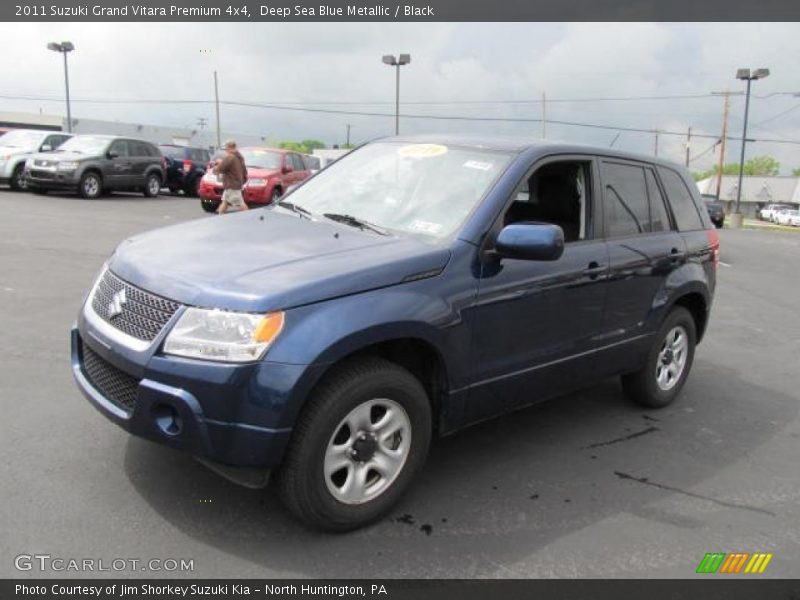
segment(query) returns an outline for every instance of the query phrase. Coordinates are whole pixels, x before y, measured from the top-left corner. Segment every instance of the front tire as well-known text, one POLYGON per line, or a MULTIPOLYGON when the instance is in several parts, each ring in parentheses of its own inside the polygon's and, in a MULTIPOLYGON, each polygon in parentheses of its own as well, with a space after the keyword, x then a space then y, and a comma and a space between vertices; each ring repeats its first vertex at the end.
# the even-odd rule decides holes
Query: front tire
POLYGON ((152 173, 147 176, 144 189, 144 195, 149 198, 156 197, 158 196, 161 188, 161 178, 156 173, 152 173))
POLYGON ((391 509, 423 466, 431 438, 431 411, 426 392, 418 380, 403 367, 380 358, 367 358, 342 364, 319 385, 299 417, 283 464, 278 472, 278 486, 281 499, 292 514, 310 527, 334 531, 345 531, 364 526, 381 518, 391 509))
POLYGON ((680 306, 675 306, 664 321, 656 336, 645 365, 640 371, 622 376, 622 383, 625 393, 636 403, 649 408, 662 408, 672 403, 679 394, 689 374, 693 361, 696 342, 696 329, 694 319, 688 310, 680 306))
POLYGON ((282 193, 281 189, 277 187, 274 187, 271 194, 270 204, 274 204, 278 202, 283 194, 282 193))
POLYGON ((79 192, 82 197, 86 199, 98 199, 102 193, 103 188, 102 183, 102 179, 98 173, 89 171, 91 172, 84 173, 80 180, 79 187, 79 192))
POLYGON ((10 187, 13 191, 26 191, 27 187, 27 180, 25 176, 24 170, 24 166, 21 162, 20 164, 16 166, 13 172, 9 183, 10 187))
POLYGON ((205 199, 201 199, 201 205, 204 211, 210 213, 214 213, 217 211, 219 204, 205 199))

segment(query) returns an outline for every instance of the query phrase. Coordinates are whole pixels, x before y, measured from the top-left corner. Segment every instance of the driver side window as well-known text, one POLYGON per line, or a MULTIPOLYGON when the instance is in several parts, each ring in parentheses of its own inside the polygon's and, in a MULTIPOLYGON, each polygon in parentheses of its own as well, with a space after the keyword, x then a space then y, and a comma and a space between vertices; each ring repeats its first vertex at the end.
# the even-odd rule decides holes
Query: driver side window
POLYGON ((546 164, 535 170, 520 184, 514 194, 514 200, 506 211, 503 221, 504 225, 525 222, 547 223, 557 225, 563 230, 565 243, 589 239, 588 219, 590 211, 590 163, 577 161, 560 161, 546 164))
POLYGON ((115 153, 119 157, 125 157, 129 156, 128 147, 128 143, 124 140, 115 140, 109 148, 109 152, 115 153))

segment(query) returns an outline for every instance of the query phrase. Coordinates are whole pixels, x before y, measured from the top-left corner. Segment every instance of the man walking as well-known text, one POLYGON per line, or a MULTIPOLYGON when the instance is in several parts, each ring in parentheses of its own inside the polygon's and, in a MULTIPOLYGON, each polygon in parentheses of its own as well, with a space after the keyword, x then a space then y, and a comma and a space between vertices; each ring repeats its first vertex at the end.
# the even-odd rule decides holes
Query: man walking
POLYGON ((229 206, 233 206, 240 210, 249 210, 242 195, 242 188, 247 179, 247 171, 244 159, 237 149, 236 142, 232 140, 227 140, 224 145, 226 156, 217 162, 213 170, 214 173, 220 175, 222 179, 223 191, 221 203, 217 213, 222 214, 228 212, 229 206))

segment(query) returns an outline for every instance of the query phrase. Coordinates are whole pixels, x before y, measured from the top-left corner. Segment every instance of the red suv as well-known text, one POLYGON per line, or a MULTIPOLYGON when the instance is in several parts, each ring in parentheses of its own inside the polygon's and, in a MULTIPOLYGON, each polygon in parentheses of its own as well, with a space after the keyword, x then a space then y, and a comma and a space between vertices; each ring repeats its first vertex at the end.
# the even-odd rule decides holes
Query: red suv
MULTIPOLYGON (((274 202, 290 187, 303 181, 312 174, 299 153, 286 150, 256 147, 240 148, 247 167, 248 179, 243 189, 244 199, 248 205, 265 205, 274 202)), ((220 202, 223 189, 221 179, 213 173, 213 164, 210 164, 200 183, 198 191, 203 209, 210 213, 216 211, 220 202)))

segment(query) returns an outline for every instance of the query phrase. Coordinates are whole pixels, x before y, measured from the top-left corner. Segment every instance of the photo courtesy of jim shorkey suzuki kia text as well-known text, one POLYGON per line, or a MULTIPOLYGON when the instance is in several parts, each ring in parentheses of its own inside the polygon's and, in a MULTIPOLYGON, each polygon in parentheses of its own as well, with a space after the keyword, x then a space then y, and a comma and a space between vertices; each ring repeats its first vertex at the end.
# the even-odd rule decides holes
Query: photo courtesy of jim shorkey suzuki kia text
POLYGON ((67 17, 140 17, 144 18, 175 17, 187 18, 240 17, 248 18, 253 14, 263 17, 285 18, 292 17, 321 17, 386 18, 413 17, 428 18, 437 16, 434 8, 429 5, 418 5, 400 4, 364 6, 352 4, 344 6, 334 6, 321 3, 312 6, 300 5, 276 5, 235 3, 226 7, 204 6, 180 6, 176 5, 154 6, 132 4, 119 6, 90 5, 62 6, 38 4, 15 5, 15 17, 37 17, 44 16, 67 17))
POLYGON ((602 22, 568 20, 574 3, 457 0, 337 1, 48 0, 42 4, 0 5, 0 73, 0 406, 6 408, 0 421, 0 597, 348 597, 538 596, 536 584, 581 578, 585 597, 603 597, 595 577, 630 583, 633 597, 659 596, 640 581, 675 582, 676 598, 697 580, 733 585, 756 598, 791 597, 785 590, 752 587, 794 580, 800 559, 800 433, 799 280, 800 246, 800 24, 780 12, 779 0, 756 8, 773 21, 748 22, 755 5, 728 3, 717 16, 739 20, 683 22, 721 1, 658 0, 620 0, 602 22), (641 15, 671 16, 668 22, 640 22, 641 15))
POLYGON ((57 584, 28 585, 19 583, 15 585, 15 596, 25 596, 44 597, 50 595, 54 596, 134 598, 139 597, 190 597, 203 596, 224 597, 231 596, 236 597, 253 595, 280 596, 289 596, 384 597, 389 597, 387 586, 377 583, 366 585, 326 585, 304 584, 273 585, 265 582, 262 586, 231 583, 206 585, 194 584, 135 584, 83 585, 57 584))

